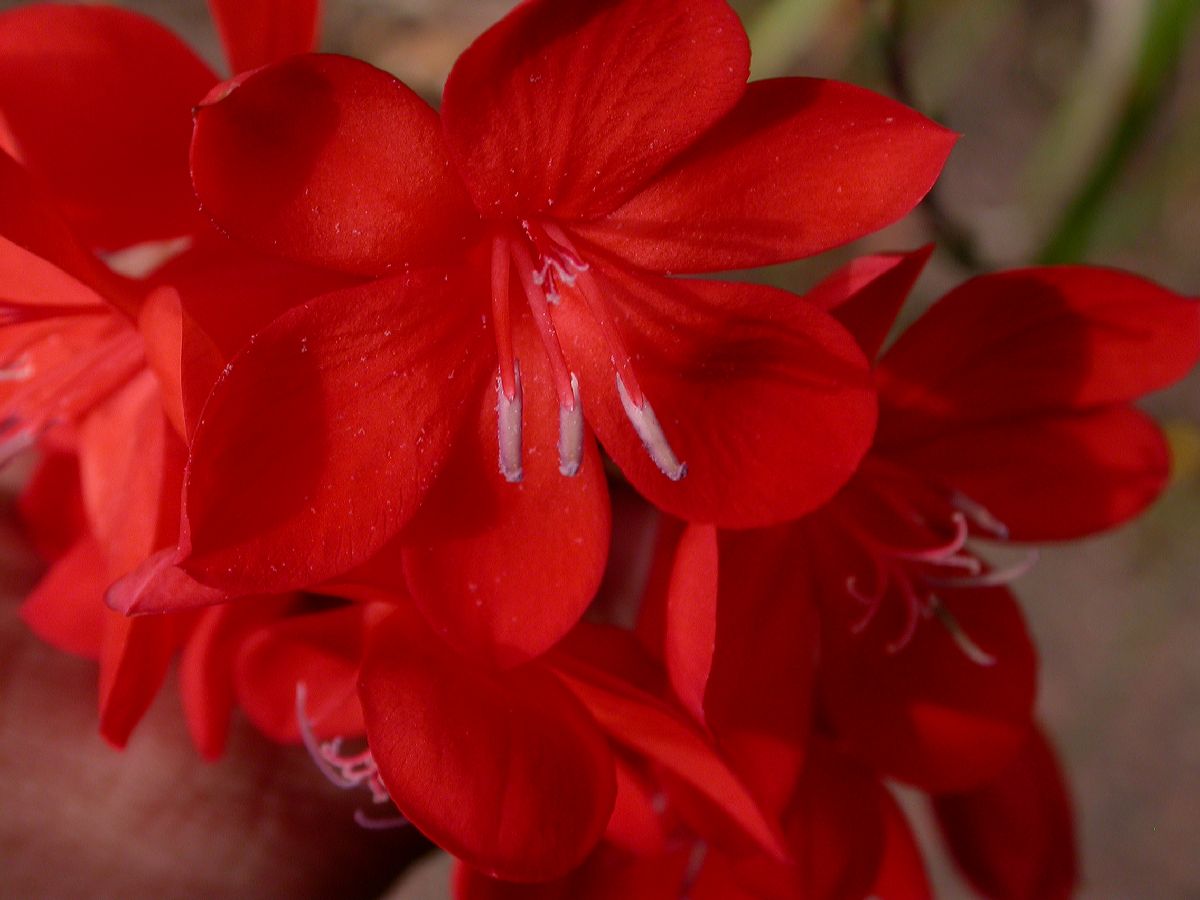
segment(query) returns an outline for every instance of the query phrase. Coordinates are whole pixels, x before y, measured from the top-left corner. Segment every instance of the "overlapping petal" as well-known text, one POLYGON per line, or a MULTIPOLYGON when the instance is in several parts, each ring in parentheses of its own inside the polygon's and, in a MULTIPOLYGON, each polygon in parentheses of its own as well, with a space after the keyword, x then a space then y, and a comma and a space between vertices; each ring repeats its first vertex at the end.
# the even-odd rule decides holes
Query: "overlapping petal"
POLYGON ((107 619, 105 607, 99 602, 110 579, 106 560, 101 546, 90 536, 85 536, 54 562, 20 607, 20 617, 40 639, 62 651, 94 659, 99 659, 107 619))
POLYGON ((417 828, 459 858, 484 872, 515 881, 543 881, 563 876, 582 861, 600 839, 612 810, 615 790, 613 760, 607 744, 584 708, 547 670, 532 665, 501 672, 479 668, 448 650, 414 611, 400 610, 370 634, 360 680, 360 691, 372 752, 394 803, 417 828))
POLYGON ((1054 751, 1040 730, 1033 728, 1022 751, 997 778, 968 792, 936 796, 933 803, 940 827, 954 857, 971 884, 984 896, 1014 900, 1052 900, 1072 896, 1079 876, 1070 799, 1054 751))
POLYGON ((1200 360, 1200 305, 1132 274, 1092 267, 1061 267, 1021 270, 977 277, 946 295, 901 336, 881 361, 879 372, 883 417, 880 424, 880 446, 887 447, 965 422, 985 422, 1055 411, 1074 411, 1130 401, 1178 380, 1200 360))
POLYGON ((580 233, 637 265, 660 272, 707 272, 759 266, 813 255, 872 232, 906 215, 930 190, 957 137, 904 105, 869 91, 835 81, 795 78, 752 82, 736 108, 641 191, 605 218, 580 227, 580 233))
POLYGON ((199 580, 243 593, 275 592, 312 585, 342 573, 372 556, 412 517, 445 458, 464 403, 476 399, 487 357, 478 350, 487 333, 462 294, 478 288, 464 278, 413 274, 318 297, 278 318, 231 363, 213 391, 194 435, 185 488, 184 567, 199 580))
POLYGON ((399 80, 363 62, 335 55, 304 55, 244 75, 215 89, 197 112, 191 151, 192 182, 204 209, 225 232, 259 249, 300 262, 356 273, 377 275, 403 263, 426 263, 458 253, 476 218, 463 188, 451 171, 437 113, 399 80))
POLYGON ((217 79, 208 68, 176 37, 151 20, 133 12, 105 6, 44 4, 23 6, 0 15, 0 110, 15 141, 16 156, 48 183, 72 224, 89 245, 107 250, 191 232, 197 220, 187 167, 187 149, 191 132, 190 111, 217 79))
POLYGON ((749 50, 740 22, 724 0, 696 0, 685 5, 669 0, 605 0, 595 3, 565 3, 554 0, 533 0, 520 6, 483 35, 461 55, 446 84, 442 116, 455 163, 481 211, 488 215, 525 216, 548 213, 567 220, 606 214, 728 111, 742 94, 748 72, 749 50))
POLYGON ((757 285, 657 278, 604 263, 595 265, 609 291, 604 298, 633 362, 637 378, 675 452, 688 468, 682 480, 670 481, 650 457, 624 412, 616 387, 608 343, 582 303, 562 303, 555 315, 567 357, 580 379, 588 420, 605 448, 640 492, 662 509, 686 519, 736 528, 772 524, 802 515, 826 500, 848 479, 870 443, 875 419, 875 401, 865 360, 850 335, 828 315, 792 295, 757 285))

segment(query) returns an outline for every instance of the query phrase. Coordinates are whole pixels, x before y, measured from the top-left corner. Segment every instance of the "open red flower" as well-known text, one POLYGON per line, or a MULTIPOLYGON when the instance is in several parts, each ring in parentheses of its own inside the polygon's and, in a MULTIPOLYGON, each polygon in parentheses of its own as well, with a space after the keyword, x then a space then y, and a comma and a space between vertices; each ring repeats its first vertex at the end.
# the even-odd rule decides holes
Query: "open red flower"
POLYGON ((273 322, 234 362, 215 390, 195 436, 188 474, 184 566, 200 580, 230 588, 278 589, 334 576, 362 562, 411 520, 439 474, 438 496, 405 533, 405 566, 417 601, 443 633, 470 631, 482 608, 492 621, 485 643, 506 648, 509 660, 543 650, 566 629, 596 589, 607 542, 607 498, 592 432, 641 493, 681 516, 747 526, 792 517, 827 499, 852 472, 873 429, 873 402, 857 350, 827 315, 769 288, 663 276, 755 266, 812 254, 869 232, 903 215, 925 194, 941 167, 954 136, 894 102, 848 85, 799 78, 745 85, 748 51, 741 25, 723 0, 560 3, 536 0, 520 6, 466 50, 448 79, 441 118, 402 84, 363 63, 331 55, 299 57, 222 86, 198 112, 192 158, 194 183, 205 209, 230 234, 296 260, 376 277, 370 284, 315 300, 273 322), (532 613, 551 604, 575 612, 543 627, 532 613))
MULTIPOLYGON (((1200 358, 1200 304, 1133 275, 1099 268, 1065 267, 1018 270, 973 278, 938 301, 880 357, 875 371, 880 394, 880 430, 862 469, 830 505, 801 524, 824 617, 825 646, 820 680, 824 712, 832 728, 881 770, 934 790, 964 790, 996 776, 1027 742, 1034 700, 1036 657, 1018 607, 1005 585, 1031 565, 1033 555, 1010 565, 990 565, 967 542, 1038 541, 1081 537, 1129 520, 1158 495, 1167 481, 1169 456, 1158 426, 1131 402, 1186 375, 1200 358)), ((812 296, 852 328, 868 353, 876 354, 928 253, 863 259, 818 288, 812 296)))

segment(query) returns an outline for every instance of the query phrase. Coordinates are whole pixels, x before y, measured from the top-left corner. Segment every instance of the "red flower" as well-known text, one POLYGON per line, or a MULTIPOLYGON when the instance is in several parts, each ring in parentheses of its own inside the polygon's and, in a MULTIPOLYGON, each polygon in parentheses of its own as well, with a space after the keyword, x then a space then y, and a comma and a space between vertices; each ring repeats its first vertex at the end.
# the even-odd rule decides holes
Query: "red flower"
MULTIPOLYGON (((1131 402, 1184 376, 1200 357, 1200 305, 1130 274, 1096 268, 1066 267, 1006 272, 972 279, 941 299, 881 356, 876 372, 881 407, 879 435, 861 470, 833 503, 801 525, 826 625, 820 690, 831 727, 881 770, 937 791, 964 789, 996 775, 1027 740, 1034 696, 1036 659, 1018 607, 1004 586, 1033 560, 994 568, 966 543, 1079 538, 1130 519, 1159 494, 1168 476, 1168 454, 1158 427, 1131 402), (936 618, 942 627, 918 627, 923 618, 936 618)), ((869 354, 877 351, 927 254, 861 260, 812 294, 852 328, 869 354)))
POLYGON ((465 52, 449 78, 441 118, 393 77, 342 57, 301 56, 217 89, 198 113, 192 156, 194 184, 205 208, 230 234, 297 260, 378 277, 373 283, 315 300, 274 322, 236 359, 215 390, 196 435, 188 474, 184 566, 199 579, 230 589, 277 589, 319 581, 359 564, 411 520, 440 472, 437 496, 405 535, 405 565, 416 600, 435 625, 461 646, 510 662, 545 649, 570 626, 597 586, 606 548, 607 497, 591 429, 640 492, 681 516, 747 526, 797 515, 826 499, 852 472, 872 427, 872 405, 856 350, 826 316, 774 289, 664 276, 754 266, 815 253, 880 227, 907 212, 931 186, 954 137, 895 102, 846 85, 798 78, 745 85, 748 52, 741 26, 722 0, 555 3, 523 3, 465 52))

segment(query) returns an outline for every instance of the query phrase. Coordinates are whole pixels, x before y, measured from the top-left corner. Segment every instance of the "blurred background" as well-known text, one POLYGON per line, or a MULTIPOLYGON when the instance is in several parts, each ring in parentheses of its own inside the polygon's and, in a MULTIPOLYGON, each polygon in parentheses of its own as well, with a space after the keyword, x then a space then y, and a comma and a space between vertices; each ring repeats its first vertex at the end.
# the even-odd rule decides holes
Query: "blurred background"
MULTIPOLYGON (((848 80, 896 96, 964 135, 930 200, 904 222, 849 249, 766 273, 778 285, 800 291, 855 252, 910 249, 935 239, 939 248, 907 315, 976 272, 1039 263, 1087 262, 1133 269, 1187 295, 1200 295, 1200 2, 1193 0, 746 0, 734 2, 750 34, 755 78, 799 74, 848 80)), ((0 536, 0 580, 13 596, 0 609, 0 767, 8 783, 0 803, 0 896, 29 896, 21 862, 41 858, 62 868, 53 896, 378 896, 390 883, 393 898, 446 897, 447 862, 428 856, 392 883, 424 846, 416 835, 329 829, 330 817, 348 817, 356 802, 321 782, 302 752, 269 747, 245 729, 238 732, 228 759, 207 767, 190 753, 174 695, 168 688, 124 755, 109 751, 94 734, 94 676, 91 665, 47 651, 28 638, 15 616, 15 601, 38 573, 13 530, 10 500, 0 536), (56 686, 53 705, 27 686, 35 680, 56 686)), ((1041 712, 1064 756, 1077 807, 1086 897, 1200 897, 1200 375, 1146 403, 1168 429, 1177 461, 1173 485, 1159 504, 1138 522, 1111 535, 1045 552, 1039 565, 1017 584, 1042 655, 1041 712)), ((327 0, 322 49, 359 56, 390 71, 435 103, 457 53, 513 4, 505 0, 327 0)), ((169 25, 217 67, 222 63, 203 0, 139 0, 125 3, 169 25)), ((934 872, 943 896, 967 895, 943 862, 934 872)), ((6 496, 11 497, 15 474, 6 474, 6 496)))

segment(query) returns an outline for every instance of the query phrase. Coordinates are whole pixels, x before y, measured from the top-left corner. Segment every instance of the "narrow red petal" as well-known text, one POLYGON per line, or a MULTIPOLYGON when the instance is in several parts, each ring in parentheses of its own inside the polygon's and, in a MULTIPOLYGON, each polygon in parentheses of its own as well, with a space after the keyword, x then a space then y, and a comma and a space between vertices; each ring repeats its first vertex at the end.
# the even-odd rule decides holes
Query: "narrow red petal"
POLYGON ((118 748, 123 747, 159 691, 171 661, 195 622, 195 617, 189 613, 147 618, 128 619, 110 612, 105 633, 100 662, 100 731, 105 740, 118 748))
POLYGON ((932 187, 957 137, 904 105, 872 92, 835 81, 792 78, 752 82, 737 107, 642 191, 602 221, 581 228, 581 233, 637 264, 656 271, 705 272, 754 267, 813 255, 880 229, 907 214, 932 187))
POLYGON ((685 530, 676 549, 667 598, 664 660, 671 684, 681 702, 702 726, 705 722, 705 697, 718 637, 718 553, 716 528, 692 525, 685 530))
POLYGON ((184 569, 205 583, 242 593, 277 592, 311 585, 347 571, 380 549, 413 515, 442 464, 465 403, 476 398, 488 364, 483 324, 467 299, 477 287, 467 278, 418 273, 321 296, 279 317, 230 364, 211 395, 193 439, 186 484, 186 520, 190 532, 184 569))
POLYGON ((892 327, 902 306, 933 252, 933 244, 907 254, 882 254, 857 258, 822 281, 805 295, 808 301, 829 312, 850 331, 867 357, 874 360, 892 327))
POLYGON ((1053 900, 1074 895, 1078 872, 1075 830, 1070 801, 1056 754, 1040 730, 1033 729, 1023 750, 996 779, 969 792, 937 796, 932 799, 938 822, 954 857, 972 885, 984 896, 1017 900, 1053 900))
POLYGON ((901 442, 930 429, 926 421, 983 422, 1052 411, 1080 410, 1132 400, 1180 379, 1200 360, 1200 302, 1183 298, 1139 277, 1113 270, 1080 266, 1013 271, 974 278, 945 296, 901 336, 879 364, 882 417, 879 440, 884 444, 901 442))
POLYGON ((612 754, 600 732, 583 707, 543 668, 528 666, 502 672, 483 670, 448 650, 415 613, 399 612, 372 632, 359 682, 370 746, 393 802, 418 829, 457 857, 487 873, 514 881, 545 881, 563 876, 583 860, 600 838, 612 811, 615 791, 612 754))
POLYGON ((560 651, 553 657, 556 674, 585 705, 603 728, 619 743, 657 762, 716 804, 725 816, 769 853, 784 860, 787 854, 778 826, 769 820, 753 796, 712 745, 684 715, 646 692, 592 664, 583 662, 560 651))
POLYGON ((742 96, 748 71, 749 51, 739 20, 723 0, 697 0, 683 5, 669 0, 608 0, 602 3, 565 3, 554 0, 535 0, 521 5, 481 37, 459 58, 447 82, 443 106, 444 125, 454 158, 480 210, 498 216, 552 214, 567 220, 607 213, 722 116, 742 96))
POLYGON ((477 427, 458 436, 453 453, 421 513, 404 535, 404 570, 413 599, 435 631, 464 654, 506 668, 546 652, 576 624, 597 593, 607 560, 611 522, 609 499, 600 456, 590 435, 585 437, 581 468, 574 477, 561 475, 556 449, 559 433, 559 411, 550 371, 534 338, 518 340, 524 400, 524 473, 521 483, 508 483, 500 472, 497 457, 497 403, 495 382, 488 383, 478 401, 477 427))
POLYGON ((149 18, 110 6, 28 5, 0 15, 0 103, 20 159, 49 183, 69 219, 89 245, 107 249, 189 233, 198 222, 188 177, 187 150, 191 129, 191 111, 217 79, 182 42, 149 18))
POLYGON ((921 850, 911 827, 903 811, 891 794, 886 793, 884 819, 885 837, 884 851, 877 876, 869 895, 894 900, 933 900, 934 895, 926 872, 921 850))
POLYGON ((677 457, 688 466, 685 476, 674 482, 661 472, 628 419, 617 390, 609 343, 585 306, 574 297, 558 306, 555 314, 568 358, 581 382, 586 414, 602 444, 639 492, 662 509, 685 519, 741 528, 772 524, 802 515, 828 499, 849 478, 871 441, 875 417, 875 401, 866 362, 851 336, 827 314, 795 296, 757 285, 660 278, 607 265, 598 267, 609 313, 629 352, 638 381, 677 457))
POLYGON ((243 72, 276 62, 289 56, 314 50, 320 18, 321 0, 208 0, 209 8, 218 30, 233 73, 243 72))
POLYGON ((265 251, 301 262, 357 273, 376 274, 405 263, 425 263, 458 251, 476 219, 467 197, 449 167, 437 114, 401 82, 364 62, 334 55, 306 55, 285 60, 223 85, 197 110, 191 157, 193 184, 205 210, 227 233, 265 251))
POLYGON ((1082 413, 1033 415, 1005 422, 967 426, 889 451, 888 456, 926 474, 980 504, 1007 529, 1009 538, 1022 541, 1068 540, 1099 532, 1130 520, 1158 497, 1168 483, 1171 456, 1159 426, 1137 409, 1118 407, 1082 413))

